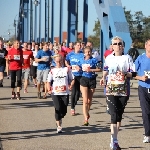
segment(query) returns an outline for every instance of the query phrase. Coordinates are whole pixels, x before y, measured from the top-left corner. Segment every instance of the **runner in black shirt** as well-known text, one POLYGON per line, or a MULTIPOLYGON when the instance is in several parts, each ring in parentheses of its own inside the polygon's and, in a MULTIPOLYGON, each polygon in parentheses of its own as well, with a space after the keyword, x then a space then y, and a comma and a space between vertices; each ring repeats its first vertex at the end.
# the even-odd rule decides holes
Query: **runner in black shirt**
POLYGON ((3 47, 3 42, 0 38, 0 87, 3 87, 3 82, 4 74, 6 63, 5 55, 6 57, 8 53, 6 49, 4 48, 3 47))

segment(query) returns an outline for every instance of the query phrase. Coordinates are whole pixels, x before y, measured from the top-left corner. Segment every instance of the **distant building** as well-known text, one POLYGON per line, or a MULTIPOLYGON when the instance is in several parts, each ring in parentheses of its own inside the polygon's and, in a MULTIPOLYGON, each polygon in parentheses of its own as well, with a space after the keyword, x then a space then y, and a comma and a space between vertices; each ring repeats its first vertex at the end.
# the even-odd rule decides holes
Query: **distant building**
MULTIPOLYGON (((63 32, 62 37, 62 41, 67 42, 67 32, 63 32)), ((78 40, 81 40, 82 42, 83 38, 83 32, 78 32, 78 40)), ((54 37, 54 41, 57 42, 59 42, 59 37, 54 37)), ((76 41, 72 41, 70 42, 74 42, 76 41)))

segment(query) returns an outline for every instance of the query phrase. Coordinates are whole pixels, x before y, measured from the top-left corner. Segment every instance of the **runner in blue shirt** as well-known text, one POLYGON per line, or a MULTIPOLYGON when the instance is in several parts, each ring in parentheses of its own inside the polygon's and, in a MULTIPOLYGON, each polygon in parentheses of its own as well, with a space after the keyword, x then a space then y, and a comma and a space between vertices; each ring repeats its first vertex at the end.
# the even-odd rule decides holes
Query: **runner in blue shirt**
POLYGON ((46 82, 48 75, 48 74, 50 70, 51 55, 52 55, 51 51, 49 51, 48 47, 48 43, 44 42, 46 43, 43 43, 43 49, 38 51, 37 55, 35 59, 35 63, 36 62, 38 63, 37 70, 37 84, 38 94, 38 98, 41 98, 41 94, 40 90, 42 80, 45 85, 45 94, 43 96, 44 100, 46 97, 47 93, 46 86, 47 88, 46 83, 46 82))
POLYGON ((145 45, 146 53, 143 54, 138 57, 135 61, 135 67, 138 74, 136 77, 139 81, 138 93, 141 107, 142 111, 143 124, 144 126, 145 132, 145 136, 143 140, 143 143, 150 143, 150 64, 150 39, 146 41, 145 45))
POLYGON ((74 85, 72 89, 71 98, 71 115, 75 115, 75 104, 76 106, 78 99, 79 101, 80 93, 80 79, 82 75, 82 71, 77 64, 79 63, 79 59, 83 58, 84 54, 80 52, 81 44, 80 42, 76 42, 74 46, 74 51, 69 53, 66 57, 65 63, 67 67, 71 68, 72 70, 73 75, 75 76, 74 81, 75 81, 74 85))
POLYGON ((89 113, 90 107, 92 104, 92 99, 96 86, 96 76, 95 72, 99 72, 103 70, 97 66, 97 61, 96 59, 92 57, 92 49, 89 47, 85 47, 83 51, 84 51, 84 57, 80 59, 79 63, 78 63, 80 67, 81 67, 83 72, 82 75, 81 79, 80 80, 80 86, 82 94, 83 100, 83 107, 84 121, 85 119, 84 125, 87 126, 89 125, 88 121, 90 117, 89 113))

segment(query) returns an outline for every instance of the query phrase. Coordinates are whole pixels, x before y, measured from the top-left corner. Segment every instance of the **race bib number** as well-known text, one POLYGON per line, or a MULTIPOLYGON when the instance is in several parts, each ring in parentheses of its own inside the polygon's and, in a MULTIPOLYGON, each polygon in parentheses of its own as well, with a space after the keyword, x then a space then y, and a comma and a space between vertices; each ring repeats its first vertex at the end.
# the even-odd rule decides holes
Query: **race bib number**
POLYGON ((86 70, 90 69, 90 64, 83 64, 82 66, 82 70, 84 71, 88 71, 86 70))
POLYGON ((72 72, 77 72, 76 67, 76 65, 72 65, 72 72))
POLYGON ((14 60, 20 60, 20 55, 14 55, 14 60))
POLYGON ((4 58, 4 53, 0 53, 0 58, 4 58))
POLYGON ((144 71, 146 77, 147 76, 150 80, 150 71, 144 71))
POLYGON ((28 59, 29 55, 23 55, 24 60, 25 59, 28 59))
POLYGON ((41 58, 46 58, 47 63, 49 60, 49 56, 44 56, 41 58))
POLYGON ((118 70, 115 74, 111 74, 110 76, 110 80, 111 84, 124 84, 125 82, 125 77, 123 73, 119 71, 118 70))
POLYGON ((58 93, 66 92, 66 86, 64 85, 62 86, 57 86, 55 87, 55 91, 58 93))

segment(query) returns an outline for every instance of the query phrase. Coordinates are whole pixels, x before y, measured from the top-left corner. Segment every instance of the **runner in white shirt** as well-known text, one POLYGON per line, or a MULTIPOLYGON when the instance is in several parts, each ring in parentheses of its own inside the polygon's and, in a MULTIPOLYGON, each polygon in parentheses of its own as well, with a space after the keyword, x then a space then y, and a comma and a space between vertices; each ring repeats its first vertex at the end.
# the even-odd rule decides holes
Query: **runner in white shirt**
MULTIPOLYGON (((35 60, 34 60, 31 67, 31 72, 33 79, 34 86, 36 89, 37 85, 37 79, 36 81, 37 73, 37 68, 38 64, 39 63, 35 62, 35 60)), ((39 51, 39 47, 38 43, 35 43, 35 49, 31 52, 33 52, 34 59, 35 59, 38 51, 39 51)))
POLYGON ((51 94, 55 109, 55 116, 57 128, 57 133, 61 133, 62 131, 62 126, 61 128, 62 122, 62 117, 63 119, 67 112, 67 108, 69 101, 69 91, 72 87, 74 83, 74 77, 71 71, 67 67, 63 67, 63 60, 62 56, 58 54, 59 55, 54 55, 54 60, 56 64, 55 68, 51 69, 51 70, 48 75, 47 84, 47 86, 49 94, 51 94))
POLYGON ((114 150, 121 150, 120 146, 119 148, 118 140, 117 136, 118 136, 119 129, 121 125, 122 116, 126 105, 129 98, 130 92, 130 82, 129 78, 131 77, 135 77, 136 75, 135 69, 132 58, 128 55, 123 55, 123 42, 121 38, 119 37, 114 37, 112 40, 112 44, 114 51, 114 53, 106 57, 104 68, 103 75, 102 79, 100 81, 100 85, 105 84, 106 84, 106 93, 107 103, 108 105, 111 118, 111 139, 110 148, 114 150), (105 81, 107 75, 107 84, 105 81))

